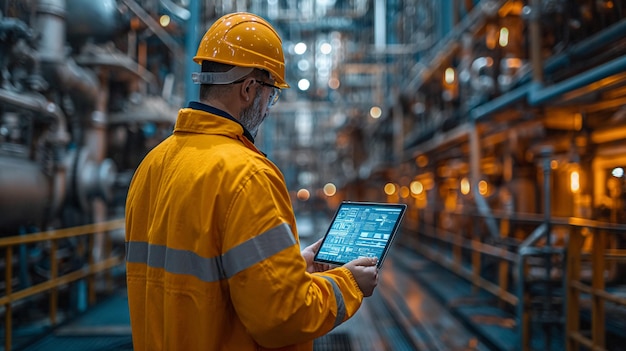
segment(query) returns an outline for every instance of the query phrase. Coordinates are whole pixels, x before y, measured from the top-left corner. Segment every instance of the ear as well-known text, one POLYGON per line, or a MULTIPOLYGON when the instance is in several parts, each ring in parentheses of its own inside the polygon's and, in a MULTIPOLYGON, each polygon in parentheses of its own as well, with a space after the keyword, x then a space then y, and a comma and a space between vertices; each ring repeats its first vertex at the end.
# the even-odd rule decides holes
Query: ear
POLYGON ((241 84, 239 92, 240 96, 240 97, 245 103, 246 104, 251 101, 253 100, 254 95, 252 90, 255 88, 253 86, 255 82, 255 78, 249 77, 241 84))

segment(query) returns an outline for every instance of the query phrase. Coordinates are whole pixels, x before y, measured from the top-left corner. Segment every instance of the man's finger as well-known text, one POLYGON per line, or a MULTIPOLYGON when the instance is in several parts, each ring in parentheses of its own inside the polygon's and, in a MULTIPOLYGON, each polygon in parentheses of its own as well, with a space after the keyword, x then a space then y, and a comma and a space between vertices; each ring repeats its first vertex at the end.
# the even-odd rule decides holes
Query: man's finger
POLYGON ((355 262, 357 265, 364 266, 373 266, 377 264, 378 259, 374 257, 362 257, 357 259, 356 258, 355 262))

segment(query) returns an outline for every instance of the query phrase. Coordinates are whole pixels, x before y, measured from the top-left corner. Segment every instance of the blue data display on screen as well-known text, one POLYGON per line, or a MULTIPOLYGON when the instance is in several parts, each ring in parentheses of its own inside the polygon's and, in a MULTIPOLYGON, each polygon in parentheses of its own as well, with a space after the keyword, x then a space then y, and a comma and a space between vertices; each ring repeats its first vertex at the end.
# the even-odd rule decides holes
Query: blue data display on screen
POLYGON ((343 205, 339 210, 317 255, 317 259, 345 263, 360 257, 381 257, 393 232, 396 223, 403 210, 399 208, 394 208, 371 206, 343 205))

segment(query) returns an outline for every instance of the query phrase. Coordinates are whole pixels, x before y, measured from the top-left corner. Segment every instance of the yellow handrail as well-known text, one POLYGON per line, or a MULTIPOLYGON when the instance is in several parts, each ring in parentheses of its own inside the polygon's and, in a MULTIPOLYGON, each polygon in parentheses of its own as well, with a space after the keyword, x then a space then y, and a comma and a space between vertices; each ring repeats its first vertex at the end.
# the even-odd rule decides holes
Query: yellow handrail
MULTIPOLYGON (((561 257, 567 258, 562 265, 555 266, 564 273, 562 289, 565 296, 564 309, 562 317, 565 322, 565 339, 568 351, 578 351, 581 346, 597 351, 606 350, 607 316, 605 304, 609 303, 626 307, 626 298, 613 293, 606 287, 605 277, 609 262, 626 262, 626 249, 608 246, 608 236, 626 236, 626 225, 571 217, 551 217, 549 221, 551 230, 559 229, 561 233, 565 233, 565 242, 560 246, 547 247, 543 243, 536 246, 530 241, 521 242, 519 238, 508 242, 512 248, 508 249, 495 245, 491 242, 483 242, 483 232, 474 233, 471 227, 465 234, 464 227, 454 227, 460 231, 454 232, 448 231, 431 222, 423 221, 409 230, 416 234, 405 238, 418 252, 429 259, 440 264, 470 282, 475 287, 489 292, 499 300, 517 309, 518 329, 521 350, 529 350, 530 326, 530 315, 525 284, 520 279, 515 293, 511 289, 506 273, 515 265, 518 280, 529 274, 525 255, 561 257), (489 257, 497 261, 499 273, 495 279, 483 277, 481 273, 481 256, 489 257), (591 316, 590 330, 581 330, 580 313, 588 300, 591 316), (584 251, 585 242, 591 243, 591 250, 584 251), (525 244, 524 250, 513 246, 516 241, 518 245, 525 244), (591 281, 587 276, 582 275, 591 269, 591 281)), ((542 216, 517 213, 505 215, 496 213, 491 217, 500 220, 502 241, 508 238, 509 223, 513 223, 530 226, 538 233, 541 224, 546 221, 542 216)), ((471 218, 475 224, 482 216, 478 214, 448 211, 447 214, 471 218)))
POLYGON ((620 260, 626 257, 624 250, 608 249, 606 243, 608 234, 603 230, 595 230, 583 234, 581 230, 572 231, 568 245, 568 252, 573 253, 568 256, 568 273, 566 280, 568 306, 567 310, 566 337, 568 351, 578 351, 581 345, 595 351, 606 350, 606 324, 607 318, 605 306, 607 302, 626 307, 626 298, 613 294, 606 290, 605 281, 605 269, 607 260, 620 260), (591 303, 591 328, 590 333, 581 332, 580 313, 581 293, 587 294, 591 303), (590 284, 582 281, 580 271, 584 258, 592 265, 591 269, 592 275, 590 284), (590 255, 585 255, 580 252, 585 234, 594 236, 590 255))
MULTIPOLYGON (((24 235, 0 238, 0 248, 5 248, 6 261, 5 268, 5 295, 0 297, 0 305, 5 305, 5 351, 11 350, 12 344, 12 303, 32 296, 50 291, 49 314, 50 323, 55 326, 56 320, 58 297, 58 287, 87 277, 88 283, 87 287, 90 305, 95 302, 95 287, 94 277, 97 273, 107 271, 123 263, 124 259, 121 255, 111 256, 110 245, 111 240, 107 234, 105 238, 105 247, 106 251, 102 260, 95 262, 92 254, 93 244, 93 235, 124 228, 124 218, 110 221, 63 229, 59 229, 24 235), (51 278, 44 282, 17 291, 13 291, 11 282, 13 277, 13 246, 36 243, 50 240, 50 260, 51 278), (57 243, 59 239, 77 237, 89 234, 88 248, 89 256, 88 264, 78 270, 58 276, 57 243)), ((108 286, 110 287, 110 276, 106 276, 108 286)))

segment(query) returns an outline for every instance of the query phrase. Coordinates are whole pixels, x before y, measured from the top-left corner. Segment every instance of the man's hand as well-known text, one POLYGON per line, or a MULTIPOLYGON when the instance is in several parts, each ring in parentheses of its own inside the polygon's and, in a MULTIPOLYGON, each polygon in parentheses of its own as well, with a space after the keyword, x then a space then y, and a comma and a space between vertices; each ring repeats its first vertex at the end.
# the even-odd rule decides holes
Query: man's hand
POLYGON ((313 260, 321 244, 323 239, 321 239, 316 242, 303 249, 301 253, 306 262, 307 266, 307 272, 311 273, 318 272, 322 272, 327 270, 331 268, 328 264, 315 263, 313 260))
POLYGON ((374 289, 377 285, 378 281, 378 269, 376 265, 377 259, 375 258, 363 257, 354 260, 345 264, 344 267, 350 270, 364 296, 367 297, 372 295, 374 289))

